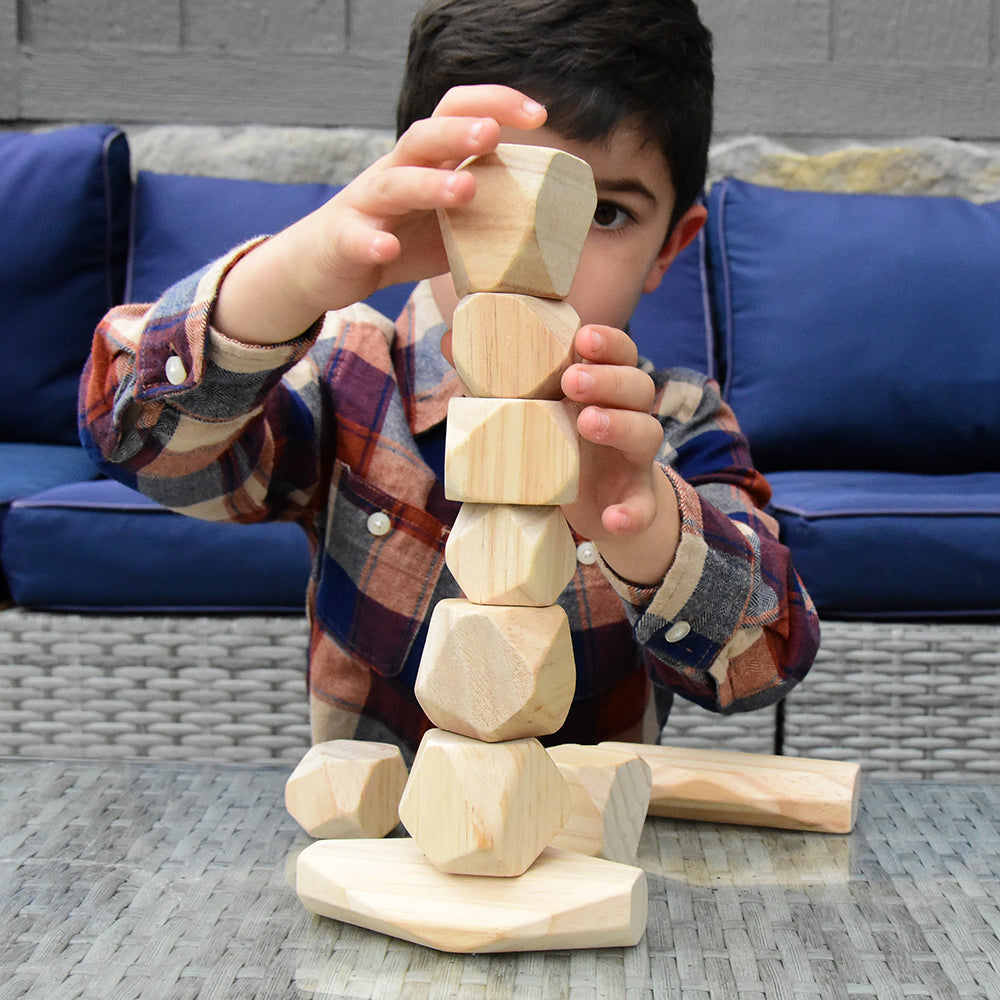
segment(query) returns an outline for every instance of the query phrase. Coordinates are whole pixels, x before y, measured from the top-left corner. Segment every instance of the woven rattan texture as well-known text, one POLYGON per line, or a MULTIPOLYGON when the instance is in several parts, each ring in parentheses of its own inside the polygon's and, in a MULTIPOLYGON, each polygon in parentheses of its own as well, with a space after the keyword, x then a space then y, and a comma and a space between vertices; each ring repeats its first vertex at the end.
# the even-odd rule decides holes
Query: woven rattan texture
POLYGON ((0 997, 104 1000, 276 998, 348 998, 499 1000, 668 1000, 993 1000, 1000 995, 1000 785, 870 781, 863 787, 858 826, 850 836, 831 836, 655 819, 647 822, 639 850, 651 891, 648 933, 635 949, 453 957, 311 915, 298 902, 290 882, 295 856, 308 840, 282 810, 283 767, 213 766, 165 762, 36 761, 0 759, 0 997))
POLYGON ((784 753, 861 762, 868 776, 923 776, 949 779, 1000 778, 1000 623, 923 623, 823 622, 821 650, 808 677, 786 700, 784 753))
MULTIPOLYGON (((306 624, 296 616, 148 616, 55 614, 10 608, 0 611, 0 754, 50 757, 145 758, 195 761, 298 762, 310 742, 305 684, 306 624)), ((953 780, 1000 777, 1000 623, 978 624, 823 622, 821 650, 809 677, 786 699, 784 753, 858 761, 870 776, 934 776, 953 780)), ((775 709, 723 717, 677 698, 662 739, 670 745, 772 753, 774 745, 775 709)))
POLYGON ((195 761, 298 761, 310 744, 306 686, 307 624, 299 616, 150 616, 53 614, 10 608, 0 612, 0 754, 105 758, 138 757, 195 761))

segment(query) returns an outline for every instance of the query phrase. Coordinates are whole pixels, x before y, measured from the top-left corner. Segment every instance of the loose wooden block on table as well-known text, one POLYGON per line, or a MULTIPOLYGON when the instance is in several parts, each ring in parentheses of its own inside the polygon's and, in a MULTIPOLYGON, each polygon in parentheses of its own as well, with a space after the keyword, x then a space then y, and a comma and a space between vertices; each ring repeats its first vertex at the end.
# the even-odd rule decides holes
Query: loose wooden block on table
POLYGON ((469 601, 479 604, 540 607, 553 604, 573 576, 576 566, 576 549, 570 529, 558 507, 479 504, 466 503, 462 505, 446 544, 446 563, 469 601))
POLYGON ((400 820, 434 867, 450 873, 506 877, 521 875, 536 859, 569 817, 571 792, 559 771, 537 739, 525 739, 489 744, 439 730, 430 730, 420 743, 399 808, 400 820))
POLYGON ((566 614, 560 606, 530 607, 478 605, 462 599, 441 600, 433 610, 414 689, 417 700, 434 726, 478 740, 492 742, 546 735, 557 731, 568 715, 575 689, 576 675, 570 628, 566 614))
POLYGON ((651 771, 647 763, 634 753, 601 747, 565 744, 549 748, 548 752, 569 785, 571 798, 571 814, 565 825, 552 841, 552 845, 626 864, 634 863, 650 799, 651 771))
POLYGON ((567 401, 473 398, 461 397, 450 400, 447 418, 445 456, 445 490, 447 498, 463 502, 552 506, 576 500, 579 478, 579 440, 576 428, 576 407, 567 401))
POLYGON ((286 809, 310 836, 321 838, 372 838, 386 836, 398 823, 398 806, 407 778, 407 771, 399 748, 393 745, 343 739, 316 744, 307 752, 286 781, 285 790, 286 809))
POLYGON ((561 376, 573 359, 574 337, 581 323, 576 312, 567 302, 515 294, 475 293, 461 300, 453 315, 452 350, 454 365, 470 394, 479 397, 531 398, 558 400, 562 397, 561 376))
POLYGON ((617 947, 637 945, 646 928, 648 900, 643 870, 548 847, 529 870, 517 878, 493 879, 443 873, 430 864, 410 839, 319 841, 306 848, 297 860, 297 892, 305 907, 313 912, 445 952, 480 953, 617 947))
POLYGON ((820 832, 849 833, 855 825, 860 787, 860 766, 854 763, 826 760, 609 742, 599 746, 636 752, 649 764, 652 774, 652 789, 648 815, 820 832))
POLYGON ((459 167, 476 175, 476 194, 469 204, 437 213, 455 287, 459 297, 478 291, 514 292, 549 298, 564 298, 569 291, 597 201, 591 169, 586 162, 560 150, 528 145, 501 144, 494 152, 465 162, 459 167))

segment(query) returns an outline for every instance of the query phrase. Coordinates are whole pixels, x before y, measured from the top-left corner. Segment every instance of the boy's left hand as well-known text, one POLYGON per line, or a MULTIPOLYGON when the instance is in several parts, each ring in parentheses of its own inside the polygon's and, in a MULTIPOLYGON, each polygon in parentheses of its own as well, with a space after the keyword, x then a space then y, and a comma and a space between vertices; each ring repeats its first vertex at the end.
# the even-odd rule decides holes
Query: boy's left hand
POLYGON ((595 543, 603 558, 619 575, 635 583, 653 585, 659 583, 672 562, 679 537, 679 509, 672 485, 654 460, 662 444, 663 432, 660 422, 651 413, 656 391, 651 377, 636 367, 637 349, 627 333, 608 327, 587 325, 577 332, 575 346, 581 361, 569 367, 562 377, 562 390, 568 398, 582 405, 577 422, 580 438, 580 482, 577 502, 562 507, 569 524, 581 535, 595 543))

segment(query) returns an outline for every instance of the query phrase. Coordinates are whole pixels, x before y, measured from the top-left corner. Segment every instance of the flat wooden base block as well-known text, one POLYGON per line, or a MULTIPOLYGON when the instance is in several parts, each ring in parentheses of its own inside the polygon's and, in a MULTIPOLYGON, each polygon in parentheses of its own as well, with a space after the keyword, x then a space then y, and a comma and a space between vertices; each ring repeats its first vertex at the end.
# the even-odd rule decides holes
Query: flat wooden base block
POLYGON ((529 951, 633 946, 641 939, 646 927, 648 899, 643 870, 549 846, 529 870, 516 878, 490 878, 442 873, 427 860, 412 839, 317 841, 304 849, 297 861, 297 893, 304 906, 312 912, 442 951, 459 953, 529 951))

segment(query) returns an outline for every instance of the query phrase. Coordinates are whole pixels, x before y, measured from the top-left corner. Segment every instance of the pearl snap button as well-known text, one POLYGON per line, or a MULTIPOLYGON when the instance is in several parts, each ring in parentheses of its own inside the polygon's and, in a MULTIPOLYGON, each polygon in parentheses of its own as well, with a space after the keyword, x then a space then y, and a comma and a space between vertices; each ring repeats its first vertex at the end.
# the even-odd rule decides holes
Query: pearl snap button
POLYGON ((389 532, 391 525, 388 515, 381 511, 370 514, 367 520, 367 530, 374 536, 378 537, 383 536, 389 532))
POLYGON ((182 384, 185 380, 187 376, 186 370, 183 362, 180 357, 173 355, 167 359, 165 366, 165 375, 169 383, 176 386, 182 384))
POLYGON ((681 620, 674 623, 668 630, 665 635, 666 641, 673 643, 683 639, 691 632, 691 627, 689 623, 681 620))
POLYGON ((589 541, 584 541, 577 546, 577 557, 579 562, 584 565, 592 565, 597 561, 598 557, 597 549, 593 542, 589 541))

